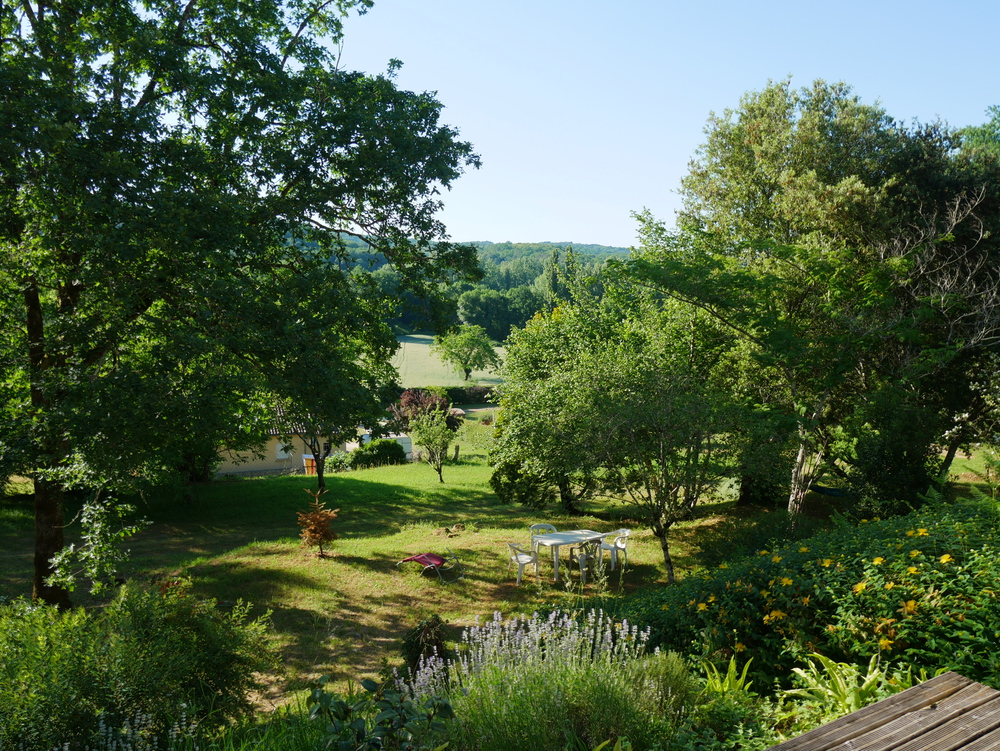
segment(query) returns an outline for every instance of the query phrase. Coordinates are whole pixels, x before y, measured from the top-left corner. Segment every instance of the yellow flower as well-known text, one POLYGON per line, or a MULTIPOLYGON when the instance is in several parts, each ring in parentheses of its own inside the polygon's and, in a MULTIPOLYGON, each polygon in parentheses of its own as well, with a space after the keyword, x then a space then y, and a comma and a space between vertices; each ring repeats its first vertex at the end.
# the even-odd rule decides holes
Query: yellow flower
POLYGON ((805 546, 801 546, 803 547, 800 547, 798 552, 803 553, 807 553, 809 552, 809 548, 805 546))
POLYGON ((925 528, 919 528, 916 533, 917 536, 927 536, 929 531, 925 528))
POLYGON ((833 561, 832 559, 828 558, 824 559, 823 558, 822 565, 825 567, 829 567, 832 565, 833 561))
POLYGON ((810 601, 811 597, 810 595, 805 595, 801 600, 802 604, 808 606, 810 601))
POLYGON ((734 648, 736 652, 741 652, 745 650, 746 646, 741 642, 737 642, 734 648))
POLYGON ((669 604, 663 604, 661 607, 662 610, 667 611, 669 610, 669 604))
POLYGON ((759 551, 758 555, 763 556, 769 555, 769 550, 768 552, 765 548, 764 550, 759 551))
POLYGON ((944 554, 938 559, 942 563, 946 563, 950 562, 954 560, 950 554, 944 554))
POLYGON ((915 531, 913 530, 909 530, 906 532, 906 536, 911 537, 915 535, 915 531))
POLYGON ((917 602, 914 600, 909 600, 901 604, 903 605, 897 611, 904 615, 909 615, 915 613, 917 609, 917 602))
POLYGON ((789 586, 793 584, 793 580, 791 578, 787 577, 783 577, 780 581, 781 585, 784 586, 789 586))
POLYGON ((861 519, 860 522, 861 523, 863 524, 868 522, 868 520, 866 519, 861 519))
POLYGON ((906 568, 907 573, 913 574, 917 573, 919 569, 914 566, 910 566, 906 568))
POLYGON ((885 589, 887 590, 891 590, 896 585, 892 582, 888 582, 887 584, 886 582, 885 589))
POLYGON ((724 563, 720 563, 722 564, 719 564, 718 568, 722 569, 726 569, 728 568, 728 564, 724 563))
POLYGON ((706 603, 702 602, 698 603, 697 610, 700 611, 704 611, 708 609, 708 605, 706 603))
POLYGON ((765 624, 769 623, 774 620, 779 620, 785 617, 787 615, 782 611, 777 609, 773 609, 768 616, 764 616, 763 621, 765 624))
POLYGON ((776 563, 780 562, 782 559, 782 557, 776 554, 772 557, 772 561, 776 563))
POLYGON ((707 601, 708 602, 710 603, 715 601, 716 600, 716 596, 714 594, 710 596, 707 601))
POLYGON ((769 590, 761 590, 759 594, 763 597, 767 597, 771 594, 769 590))
POLYGON ((921 555, 921 551, 917 550, 918 549, 912 549, 909 554, 911 558, 914 558, 920 555, 921 555))
POLYGON ((879 565, 883 563, 885 558, 881 557, 877 557, 873 559, 873 564, 875 565, 879 565))
POLYGON ((887 651, 891 650, 891 647, 893 643, 890 639, 884 637, 879 640, 879 645, 880 649, 887 651))
POLYGON ((865 590, 867 586, 866 582, 863 581, 856 584, 852 587, 852 591, 856 594, 859 594, 865 590))

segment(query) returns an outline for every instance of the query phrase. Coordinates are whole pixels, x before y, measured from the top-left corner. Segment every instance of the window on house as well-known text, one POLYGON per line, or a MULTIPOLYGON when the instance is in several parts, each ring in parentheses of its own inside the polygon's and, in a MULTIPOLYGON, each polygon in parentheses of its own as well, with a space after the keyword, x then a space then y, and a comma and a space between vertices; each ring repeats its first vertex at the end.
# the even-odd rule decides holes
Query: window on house
POLYGON ((291 443, 286 444, 279 441, 276 447, 276 460, 280 461, 284 460, 288 460, 292 458, 294 447, 291 443))

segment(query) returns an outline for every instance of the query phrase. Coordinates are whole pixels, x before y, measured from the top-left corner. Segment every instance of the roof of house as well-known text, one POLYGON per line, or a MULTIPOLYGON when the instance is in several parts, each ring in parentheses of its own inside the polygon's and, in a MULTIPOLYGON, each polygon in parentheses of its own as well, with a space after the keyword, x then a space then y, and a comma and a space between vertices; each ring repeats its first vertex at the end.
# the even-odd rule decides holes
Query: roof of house
POLYGON ((773 747, 785 751, 1000 751, 1000 692, 951 671, 932 679, 773 747))

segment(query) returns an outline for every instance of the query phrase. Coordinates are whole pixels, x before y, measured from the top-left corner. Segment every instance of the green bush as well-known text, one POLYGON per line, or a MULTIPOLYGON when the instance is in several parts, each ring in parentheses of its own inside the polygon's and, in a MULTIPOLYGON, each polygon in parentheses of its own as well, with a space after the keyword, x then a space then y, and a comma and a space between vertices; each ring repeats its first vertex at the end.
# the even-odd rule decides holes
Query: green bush
POLYGON ((767 682, 788 679, 793 667, 813 652, 836 660, 864 665, 874 654, 913 669, 953 669, 977 681, 1000 687, 1000 658, 995 647, 1000 635, 1000 525, 995 508, 980 504, 964 504, 940 509, 925 508, 909 515, 851 525, 841 521, 835 529, 778 549, 762 549, 752 557, 735 560, 691 576, 674 586, 642 592, 622 603, 618 615, 651 628, 651 642, 664 648, 724 661, 736 653, 754 657, 755 677, 767 682))
POLYGON ((69 742, 71 749, 94 740, 102 723, 110 735, 140 717, 150 733, 164 733, 181 715, 206 720, 224 721, 251 710, 247 695, 257 684, 252 673, 270 666, 263 619, 248 621, 246 607, 238 604, 229 614, 217 610, 213 601, 191 597, 183 584, 158 592, 127 586, 103 612, 79 609, 62 614, 50 606, 35 606, 19 601, 0 608, 0 748, 49 749, 69 742))
POLYGON ((446 390, 447 399, 450 403, 455 405, 492 403, 496 400, 492 387, 488 386, 467 386, 463 387, 448 387, 446 390))
POLYGON ((327 458, 324 467, 328 472, 341 472, 351 470, 351 454, 344 452, 333 452, 327 458))
POLYGON ((362 445, 350 453, 350 468, 355 470, 388 465, 403 464, 407 462, 406 453, 402 446, 393 439, 376 439, 368 443, 362 445))

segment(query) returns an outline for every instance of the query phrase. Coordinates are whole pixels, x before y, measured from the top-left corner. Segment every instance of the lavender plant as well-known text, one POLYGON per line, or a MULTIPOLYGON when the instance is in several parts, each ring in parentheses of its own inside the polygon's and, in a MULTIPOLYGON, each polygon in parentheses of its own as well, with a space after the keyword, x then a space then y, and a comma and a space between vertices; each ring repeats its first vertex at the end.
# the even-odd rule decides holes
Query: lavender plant
POLYGON ((600 611, 590 611, 579 618, 557 611, 547 616, 518 617, 505 621, 498 612, 491 621, 464 631, 454 659, 431 658, 423 660, 410 682, 402 682, 398 688, 413 699, 448 694, 458 719, 449 725, 449 737, 457 748, 496 749, 552 749, 580 741, 590 749, 606 740, 626 737, 638 748, 649 748, 667 737, 674 722, 689 708, 698 693, 697 683, 677 655, 647 651, 648 632, 626 622, 617 622, 600 611))

